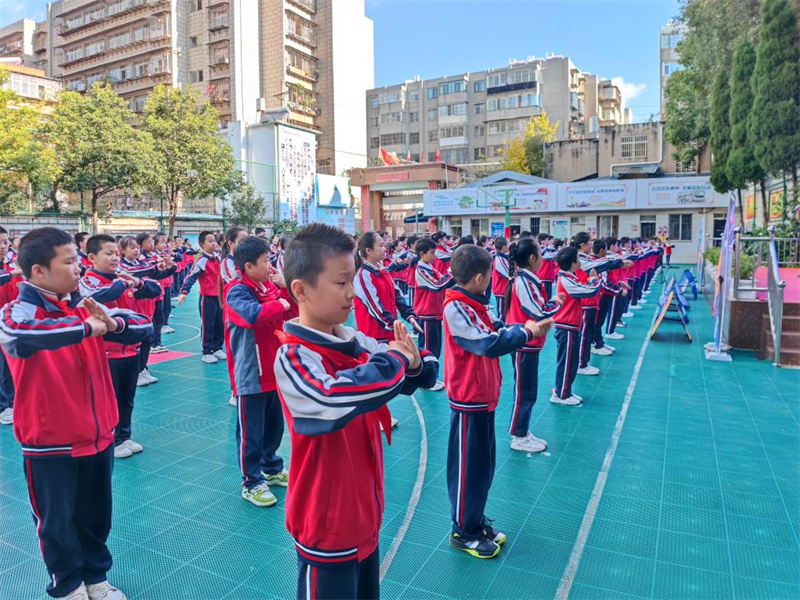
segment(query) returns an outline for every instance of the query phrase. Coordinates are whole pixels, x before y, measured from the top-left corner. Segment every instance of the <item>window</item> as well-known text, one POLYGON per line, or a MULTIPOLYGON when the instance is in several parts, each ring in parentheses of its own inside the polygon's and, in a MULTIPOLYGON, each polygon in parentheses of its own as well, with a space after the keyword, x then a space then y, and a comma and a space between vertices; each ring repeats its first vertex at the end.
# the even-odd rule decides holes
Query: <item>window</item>
POLYGON ((203 73, 202 69, 197 71, 190 71, 189 73, 189 77, 190 83, 198 83, 203 81, 203 73))
POLYGON ((202 1, 203 0, 190 0, 189 5, 189 12, 195 12, 202 9, 203 8, 202 1))
POLYGON ((419 99, 419 92, 417 91, 411 91, 413 92, 409 92, 408 99, 409 102, 417 102, 419 99))
POLYGON ((428 112, 428 121, 436 121, 437 119, 437 114, 438 114, 436 109, 429 109, 428 112))
POLYGON ((86 56, 92 56, 101 53, 103 50, 103 42, 97 42, 88 45, 86 49, 86 56))
POLYGON ((430 99, 434 99, 438 98, 438 88, 434 87, 432 87, 427 89, 427 98, 430 99))
POLYGON ((476 93, 484 92, 486 88, 486 81, 484 80, 478 80, 473 82, 473 92, 476 93))
POLYGON ((527 107, 539 107, 539 93, 526 93, 496 98, 490 98, 487 103, 487 111, 491 111, 518 108, 527 107))
POLYGON ((530 230, 533 236, 537 236, 541 230, 541 217, 530 217, 530 230))
POLYGON ((438 130, 433 130, 428 132, 428 138, 429 142, 434 142, 438 141, 438 137, 439 133, 438 130))
POLYGON ((478 148, 474 148, 474 160, 482 160, 486 158, 486 148, 482 147, 478 148))
POLYGON ((133 33, 133 38, 134 42, 141 42, 148 39, 149 26, 145 26, 139 29, 135 29, 133 33))
POLYGON ((401 101, 401 95, 400 91, 392 91, 390 92, 386 92, 380 96, 380 104, 384 104, 401 101))
POLYGON ((189 48, 195 48, 199 46, 198 39, 197 37, 189 37, 189 48))
POLYGON ((465 136, 465 128, 463 125, 442 127, 439 134, 440 139, 454 138, 463 137, 465 136))
POLYGON ((637 135, 635 136, 625 136, 621 137, 621 158, 641 158, 646 159, 648 155, 648 135, 637 135))
POLYGON ((473 133, 473 137, 484 137, 486 133, 485 125, 477 125, 479 126, 474 126, 473 133))
POLYGON ((443 95, 462 92, 466 92, 466 81, 462 80, 458 80, 439 84, 438 91, 439 95, 443 95))
POLYGON ((489 75, 488 80, 488 88, 498 87, 506 85, 506 73, 498 73, 489 75))
POLYGON ((370 140, 370 147, 371 149, 375 149, 380 147, 380 137, 371 137, 370 140))
POLYGON ((598 216, 597 227, 597 238, 614 237, 618 236, 618 229, 619 217, 616 215, 603 215, 598 216))
POLYGON ((682 35, 678 33, 672 33, 670 34, 661 34, 661 48, 675 48, 682 39, 682 35))
POLYGON ((371 108, 377 108, 379 104, 378 97, 377 95, 373 95, 368 97, 368 106, 371 108))
POLYGON ((494 134, 513 133, 522 132, 525 128, 527 121, 524 119, 517 119, 519 120, 504 121, 490 122, 488 125, 488 134, 492 135, 494 134))
POLYGON ((650 238, 655 236, 656 230, 656 215, 640 215, 641 238, 650 238))
POLYGON ((434 162, 436 158, 437 152, 435 151, 429 151, 427 157, 427 162, 434 162))
POLYGON ((379 144, 384 146, 391 145, 406 145, 406 133, 394 133, 392 134, 384 134, 380 136, 379 144))
POLYGON ((669 236, 671 240, 686 241, 691 241, 692 237, 692 214, 669 214, 669 236))
POLYGON ((378 126, 379 118, 376 116, 374 116, 369 118, 371 127, 376 127, 378 126))
POLYGON ((682 66, 678 63, 674 62, 663 62, 662 64, 663 70, 663 74, 665 77, 670 75, 680 70, 682 70, 682 66))
POLYGON ((461 148, 453 148, 442 151, 442 161, 451 164, 464 164, 468 162, 468 148, 465 147, 461 148))
POLYGON ((420 136, 419 132, 411 132, 409 136, 409 143, 412 144, 419 144, 420 140, 420 136))
POLYGON ((409 113, 409 122, 413 123, 419 121, 419 112, 414 111, 416 112, 413 112, 409 113))
POLYGON ((143 63, 139 63, 134 66, 134 77, 140 78, 146 76, 150 70, 148 68, 149 64, 147 61, 143 63))
POLYGON ((401 123, 405 121, 406 112, 399 111, 394 112, 386 113, 380 115, 380 124, 383 125, 394 123, 401 123))
MULTIPOLYGON (((695 154, 692 161, 688 165, 684 165, 684 164, 678 161, 676 164, 676 172, 683 173, 681 172, 686 172, 697 173, 697 154, 695 154)), ((693 149, 697 150, 697 141, 692 141, 690 144, 693 149)))
POLYGON ((468 106, 466 102, 461 103, 442 105, 439 108, 439 117, 444 117, 460 115, 466 115, 468 110, 468 106))
POLYGON ((500 144, 496 145, 490 145, 488 148, 489 157, 494 158, 503 156, 504 149, 504 145, 500 144))
POLYGON ((485 103, 477 103, 475 104, 474 105, 474 114, 481 114, 484 112, 485 108, 485 103))
POLYGON ((508 85, 522 83, 535 82, 537 79, 537 71, 534 69, 526 69, 522 70, 513 70, 507 73, 506 81, 508 85))

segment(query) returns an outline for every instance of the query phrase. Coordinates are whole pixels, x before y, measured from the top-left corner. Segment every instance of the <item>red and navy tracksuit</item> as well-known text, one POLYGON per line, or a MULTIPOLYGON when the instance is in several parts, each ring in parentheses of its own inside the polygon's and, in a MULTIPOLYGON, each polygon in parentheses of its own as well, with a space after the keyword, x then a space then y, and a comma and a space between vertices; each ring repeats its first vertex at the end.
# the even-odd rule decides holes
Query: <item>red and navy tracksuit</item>
POLYGON ((453 251, 446 245, 440 242, 435 249, 435 255, 436 259, 433 266, 439 272, 443 274, 448 274, 450 271, 450 263, 453 251))
MULTIPOLYGON (((509 433, 514 436, 524 437, 528 434, 532 409, 536 402, 538 383, 539 355, 547 336, 533 337, 525 346, 513 352, 511 356, 514 376, 512 409, 509 427, 509 433)), ((561 309, 561 304, 547 299, 544 283, 533 273, 526 269, 520 269, 514 278, 510 304, 506 320, 507 324, 523 324, 529 320, 539 321, 553 316, 561 309)))
POLYGON ((503 319, 505 306, 505 292, 508 282, 510 276, 509 271, 509 258, 507 253, 497 252, 493 262, 493 269, 491 285, 493 294, 495 298, 497 315, 498 319, 503 319))
MULTIPOLYGON (((174 270, 172 274, 160 280, 163 291, 162 306, 163 314, 163 326, 168 326, 172 308, 172 302, 173 288, 179 275, 178 271, 183 260, 183 256, 182 252, 178 250, 174 251, 169 248, 160 251, 160 255, 165 258, 169 255, 172 260, 174 270)), ((160 341, 160 330, 159 332, 159 343, 160 341)))
POLYGON ((547 246, 542 248, 542 253, 543 261, 537 273, 537 277, 542 283, 546 293, 545 299, 548 300, 553 297, 552 288, 558 269, 555 259, 558 252, 556 248, 552 246, 547 246))
MULTIPOLYGON (((121 259, 117 270, 137 278, 142 279, 154 280, 153 276, 156 270, 153 265, 147 265, 143 262, 139 260, 131 261, 123 257, 121 259)), ((145 316, 154 321, 156 309, 156 298, 148 297, 135 298, 135 303, 132 309, 136 312, 145 316)), ((139 368, 140 372, 146 369, 152 343, 152 332, 151 337, 142 341, 139 356, 139 368)))
POLYGON ((161 346, 161 328, 167 324, 164 305, 166 290, 162 282, 166 280, 170 282, 177 268, 175 264, 168 269, 158 270, 159 253, 155 252, 150 253, 142 251, 139 259, 141 263, 152 270, 148 277, 158 281, 163 290, 155 300, 152 317, 153 325, 153 332, 151 340, 151 347, 161 346))
POLYGON ((379 597, 379 564, 378 539, 384 507, 384 479, 381 423, 389 443, 391 439, 391 414, 385 403, 400 394, 411 394, 417 388, 434 386, 438 373, 438 360, 423 350, 421 366, 412 371, 405 357, 364 334, 342 326, 336 326, 330 335, 302 326, 295 320, 285 323, 274 367, 278 390, 291 438, 292 460, 286 504, 286 527, 295 543, 298 559, 298 579, 297 598, 333 599, 352 598, 375 599, 379 597))
POLYGON ((228 368, 234 394, 237 398, 238 415, 236 432, 238 459, 244 487, 251 489, 264 482, 264 474, 273 475, 283 470, 283 459, 276 454, 284 432, 284 423, 277 391, 274 370, 275 357, 280 343, 274 332, 282 330, 284 321, 297 315, 296 306, 285 289, 279 289, 272 281, 256 282, 245 275, 231 280, 225 287, 225 341, 228 358, 228 368), (286 312, 280 302, 281 298, 289 302, 292 308, 286 312))
MULTIPOLYGON (((82 297, 76 292, 61 298, 29 283, 22 283, 17 299, 0 309, 0 343, 7 358, 17 391, 14 419, 15 436, 22 446, 25 475, 41 553, 50 576, 47 592, 54 597, 66 596, 81 585, 103 582, 113 562, 105 542, 111 526, 111 482, 114 430, 119 419, 103 338, 91 336, 91 326, 86 322, 89 312, 78 304, 82 297)), ((147 317, 116 309, 107 311, 117 324, 117 330, 104 338, 126 344, 135 344, 151 334, 151 325, 147 317)))
POLYGON ((495 411, 499 398, 502 378, 498 357, 511 353, 533 340, 530 332, 519 324, 503 327, 501 322, 493 320, 488 309, 489 299, 456 287, 445 291, 444 307, 445 357, 445 385, 451 410, 447 465, 447 480, 451 509, 452 531, 468 542, 483 536, 485 518, 484 511, 495 468, 495 411))
MULTIPOLYGON (((121 343, 115 340, 109 339, 104 344, 119 414, 119 423, 115 431, 115 445, 119 445, 131 438, 131 423, 138 376, 141 370, 140 359, 141 341, 130 344, 121 343)), ((123 309, 135 311, 137 300, 157 298, 162 291, 156 280, 140 279, 137 289, 129 288, 126 281, 119 279, 115 273, 103 273, 89 268, 79 282, 79 291, 82 297, 89 297, 111 309, 123 309)))
POLYGON ((414 300, 414 312, 419 320, 424 332, 418 339, 419 348, 429 350, 437 359, 441 356, 442 340, 442 330, 444 291, 455 284, 451 274, 441 275, 432 265, 419 261, 416 267, 416 292, 414 300))
MULTIPOLYGON (((594 336, 597 329, 597 323, 601 297, 599 293, 582 299, 582 317, 580 331, 580 363, 579 368, 584 368, 588 366, 592 344, 595 340, 594 336)), ((588 274, 593 268, 599 275, 611 269, 619 268, 623 262, 619 259, 605 258, 599 258, 595 256, 579 253, 579 260, 581 267, 576 273, 579 280, 584 283, 588 280, 588 274)), ((603 346, 602 334, 600 335, 598 348, 603 346)), ((599 280, 602 287, 603 279, 600 275, 599 280)))
POLYGON ((88 255, 79 249, 77 252, 78 256, 80 265, 81 275, 82 277, 86 271, 92 267, 92 264, 88 257, 88 255))
MULTIPOLYGON (((16 264, 7 260, 0 268, 0 307, 17 298, 18 291, 19 276, 11 276, 11 271, 16 268, 16 264)), ((8 408, 13 408, 15 393, 13 379, 4 355, 0 354, 0 413, 8 408)))
POLYGON ((356 296, 355 301, 355 318, 358 328, 363 334, 383 342, 394 341, 393 325, 399 311, 400 316, 407 321, 412 320, 416 318, 412 309, 406 302, 405 298, 395 286, 392 276, 388 270, 371 264, 364 261, 356 273, 354 284, 356 296))
MULTIPOLYGON (((623 277, 624 266, 620 267, 606 271, 601 276, 601 294, 598 313, 593 337, 593 341, 596 348, 601 348, 605 346, 603 338, 603 334, 604 328, 606 333, 613 333, 616 323, 614 319, 620 304, 618 300, 621 296, 622 290, 619 284, 623 277)), ((617 258, 616 255, 609 254, 608 257, 617 258)))
POLYGON ((224 341, 223 312, 219 299, 220 259, 216 256, 203 252, 201 256, 194 261, 192 270, 185 280, 181 289, 181 294, 188 295, 195 282, 199 282, 200 288, 200 293, 198 305, 201 317, 202 345, 202 351, 203 355, 213 354, 214 352, 222 349, 224 341))
POLYGON ((416 287, 416 270, 417 266, 420 261, 418 255, 413 255, 410 260, 409 267, 406 271, 407 293, 407 300, 409 305, 413 307, 415 301, 416 287))
POLYGON ((271 255, 270 260, 272 265, 279 273, 283 274, 284 270, 284 266, 285 252, 283 249, 277 249, 273 255, 271 255))
POLYGON ((557 342, 557 365, 554 392, 559 398, 565 399, 572 396, 572 387, 579 367, 580 357, 580 338, 581 324, 584 318, 583 299, 596 297, 600 290, 600 279, 590 282, 586 273, 579 269, 576 273, 567 272, 560 270, 558 274, 557 293, 564 293, 565 300, 560 311, 554 316, 555 326, 555 335, 557 342))

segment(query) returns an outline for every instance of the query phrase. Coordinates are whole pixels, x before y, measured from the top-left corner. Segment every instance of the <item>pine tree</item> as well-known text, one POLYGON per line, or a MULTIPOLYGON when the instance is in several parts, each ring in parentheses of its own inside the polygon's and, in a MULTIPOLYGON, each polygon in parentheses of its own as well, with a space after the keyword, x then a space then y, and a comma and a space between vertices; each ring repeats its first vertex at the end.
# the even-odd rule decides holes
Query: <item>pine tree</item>
POLYGON ((723 193, 734 188, 726 174, 726 167, 731 147, 731 128, 729 120, 729 116, 731 97, 727 73, 720 71, 716 76, 712 92, 711 107, 711 147, 713 158, 711 170, 711 182, 717 191, 723 193))

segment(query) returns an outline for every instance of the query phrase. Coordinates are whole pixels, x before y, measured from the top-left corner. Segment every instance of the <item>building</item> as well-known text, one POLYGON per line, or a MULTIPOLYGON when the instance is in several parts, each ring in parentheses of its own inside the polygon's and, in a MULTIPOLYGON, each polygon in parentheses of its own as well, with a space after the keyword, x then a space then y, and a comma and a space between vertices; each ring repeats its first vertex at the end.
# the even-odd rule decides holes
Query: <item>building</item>
MULTIPOLYGON (((441 152, 441 161, 452 164, 466 164, 487 160, 498 160, 505 142, 520 136, 530 118, 545 110, 551 122, 558 122, 557 139, 580 138, 588 133, 590 117, 602 115, 598 98, 601 94, 599 78, 582 72, 567 57, 549 56, 545 59, 529 58, 524 61, 513 61, 506 67, 427 80, 415 79, 401 84, 369 90, 367 94, 367 130, 369 159, 378 160, 380 147, 403 157, 430 162, 441 152)), ((609 122, 622 123, 622 99, 617 87, 616 94, 617 112, 608 112, 609 122)), ((603 90, 611 83, 603 81, 603 90)))
POLYGON ((665 102, 665 89, 667 81, 671 74, 682 68, 679 62, 679 55, 677 47, 683 36, 686 30, 686 26, 671 19, 667 24, 660 27, 660 97, 661 119, 664 120, 665 102))
POLYGON ((31 67, 35 67, 36 58, 35 58, 33 38, 37 25, 32 19, 25 18, 1 28, 0 29, 0 58, 15 58, 20 60, 22 65, 31 67))
POLYGON ((8 72, 9 76, 7 81, 1 87, 13 90, 24 101, 37 105, 44 101, 46 105, 55 102, 57 93, 62 89, 62 81, 47 77, 43 71, 33 68, 0 62, 0 69, 8 72))

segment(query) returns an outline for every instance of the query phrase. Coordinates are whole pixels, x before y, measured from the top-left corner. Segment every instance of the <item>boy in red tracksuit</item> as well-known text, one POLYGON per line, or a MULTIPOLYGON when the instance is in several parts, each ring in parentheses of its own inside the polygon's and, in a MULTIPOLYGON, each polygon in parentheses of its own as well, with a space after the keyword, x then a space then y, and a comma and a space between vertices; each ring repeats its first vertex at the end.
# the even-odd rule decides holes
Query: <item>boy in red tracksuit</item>
POLYGON ((508 255, 509 245, 508 241, 504 236, 495 240, 494 245, 496 252, 493 263, 492 286, 492 293, 495 298, 498 319, 502 319, 505 312, 505 293, 509 279, 509 257, 508 255))
POLYGON ((484 511, 495 468, 495 411, 499 398, 502 378, 498 357, 512 352, 524 346, 535 337, 546 333, 548 324, 539 325, 533 321, 502 327, 502 322, 493 319, 488 309, 488 298, 484 295, 491 275, 491 255, 475 245, 461 245, 453 254, 450 267, 457 286, 445 292, 444 313, 445 348, 445 385, 451 409, 447 467, 447 482, 451 508, 452 530, 449 540, 451 546, 478 558, 492 558, 498 555, 507 535, 493 529, 484 511))
MULTIPOLYGON (((17 298, 21 272, 14 261, 9 258, 10 241, 7 230, 0 226, 0 308, 17 298)), ((0 352, 0 425, 9 425, 13 423, 14 388, 13 381, 4 356, 0 352)))
POLYGON ((26 234, 20 246, 18 261, 27 281, 20 285, 18 298, 0 309, 0 341, 17 389, 14 432, 22 447, 25 475, 40 548, 50 579, 46 590, 51 597, 81 600, 125 600, 125 595, 106 580, 113 561, 106 542, 111 526, 112 500, 111 487, 114 429, 118 422, 117 407, 102 337, 133 345, 152 333, 148 319, 132 312, 106 309, 89 298, 81 298, 76 291, 80 276, 80 263, 72 236, 56 228, 35 229, 26 234))
POLYGON ((378 541, 384 504, 383 448, 381 438, 381 423, 389 441, 391 415, 386 403, 399 394, 409 394, 419 387, 430 387, 436 380, 438 361, 423 350, 420 354, 402 323, 395 322, 395 340, 387 345, 343 325, 351 312, 355 298, 353 280, 355 273, 354 240, 340 229, 315 223, 300 230, 287 250, 284 263, 286 283, 299 308, 299 318, 286 322, 274 366, 278 391, 291 437, 292 461, 286 505, 286 527, 294 541, 298 558, 298 598, 343 599, 379 599, 379 560, 378 541))
POLYGON ((231 279, 224 289, 225 336, 228 368, 234 395, 237 399, 238 416, 236 434, 239 464, 242 475, 242 498, 259 507, 274 506, 278 501, 268 486, 273 485, 284 487, 288 486, 288 475, 283 460, 277 453, 284 431, 283 418, 277 392, 273 365, 280 342, 274 333, 282 330, 284 321, 297 315, 296 306, 287 292, 282 275, 276 273, 270 263, 269 240, 256 236, 248 236, 239 240, 235 248, 233 258, 240 277, 231 279))
POLYGON ((419 260, 416 269, 416 284, 417 290, 414 301, 414 311, 422 325, 424 333, 419 337, 419 347, 428 350, 439 359, 441 352, 444 291, 454 285, 453 277, 449 274, 441 274, 433 266, 436 260, 435 253, 436 246, 431 239, 422 239, 415 244, 415 252, 419 260))

